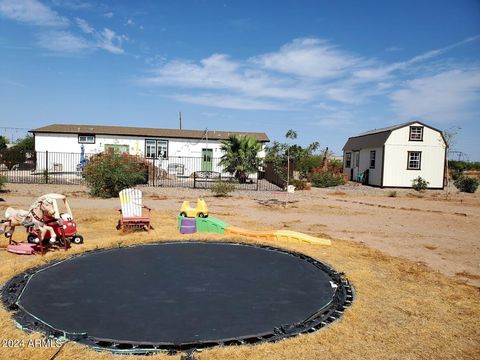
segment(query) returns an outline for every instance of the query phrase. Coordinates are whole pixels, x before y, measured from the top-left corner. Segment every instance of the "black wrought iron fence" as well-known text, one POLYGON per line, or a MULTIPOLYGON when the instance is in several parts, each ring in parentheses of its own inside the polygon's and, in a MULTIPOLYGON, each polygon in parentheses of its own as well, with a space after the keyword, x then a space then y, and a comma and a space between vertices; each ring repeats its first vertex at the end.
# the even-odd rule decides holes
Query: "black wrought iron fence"
MULTIPOLYGON (((220 165, 220 158, 182 157, 170 157, 163 159, 154 159, 139 157, 146 166, 145 175, 145 186, 194 188, 194 173, 205 171, 217 172, 221 174, 219 181, 227 181, 233 183, 236 189, 268 191, 275 191, 282 190, 284 186, 281 177, 276 175, 266 163, 261 167, 257 173, 249 174, 245 181, 239 182, 220 165)), ((0 156, 0 174, 6 177, 6 181, 12 183, 79 185, 85 183, 82 175, 83 169, 89 162, 94 154, 69 153, 61 152, 31 152, 5 163, 0 156)), ((206 182, 195 185, 199 188, 209 188, 216 182, 206 182)))

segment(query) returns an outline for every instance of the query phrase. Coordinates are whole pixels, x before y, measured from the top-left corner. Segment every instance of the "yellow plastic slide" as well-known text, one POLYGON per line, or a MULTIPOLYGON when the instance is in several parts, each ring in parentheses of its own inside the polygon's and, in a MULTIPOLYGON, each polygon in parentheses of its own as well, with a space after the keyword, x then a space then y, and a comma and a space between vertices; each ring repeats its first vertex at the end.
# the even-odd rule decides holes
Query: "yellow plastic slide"
POLYGON ((260 239, 279 240, 296 240, 306 242, 312 244, 327 245, 331 245, 331 240, 312 236, 299 232, 287 230, 265 231, 254 231, 245 229, 239 227, 229 226, 225 228, 225 234, 235 235, 249 237, 260 239))

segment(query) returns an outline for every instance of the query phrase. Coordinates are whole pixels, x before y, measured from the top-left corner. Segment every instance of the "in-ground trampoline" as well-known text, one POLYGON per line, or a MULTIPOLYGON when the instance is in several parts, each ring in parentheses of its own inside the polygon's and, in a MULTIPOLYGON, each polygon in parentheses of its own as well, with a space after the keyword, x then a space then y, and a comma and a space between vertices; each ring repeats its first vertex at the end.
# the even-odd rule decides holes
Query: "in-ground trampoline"
POLYGON ((72 258, 29 271, 10 280, 3 289, 3 300, 8 308, 15 311, 15 319, 21 326, 56 336, 62 336, 98 348, 105 348, 114 351, 141 353, 195 349, 218 345, 241 344, 275 340, 319 329, 339 318, 353 299, 352 288, 343 276, 321 262, 304 255, 270 247, 230 243, 206 242, 169 242, 88 252, 72 258))

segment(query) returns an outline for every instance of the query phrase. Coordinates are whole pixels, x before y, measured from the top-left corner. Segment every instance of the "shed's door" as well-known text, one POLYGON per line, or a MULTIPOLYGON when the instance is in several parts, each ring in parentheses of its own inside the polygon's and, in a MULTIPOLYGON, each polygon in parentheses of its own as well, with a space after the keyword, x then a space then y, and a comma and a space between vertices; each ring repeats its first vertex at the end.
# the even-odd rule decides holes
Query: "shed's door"
POLYGON ((353 167, 352 165, 353 171, 353 176, 352 180, 355 182, 359 173, 359 165, 360 155, 360 151, 354 151, 353 154, 353 167))

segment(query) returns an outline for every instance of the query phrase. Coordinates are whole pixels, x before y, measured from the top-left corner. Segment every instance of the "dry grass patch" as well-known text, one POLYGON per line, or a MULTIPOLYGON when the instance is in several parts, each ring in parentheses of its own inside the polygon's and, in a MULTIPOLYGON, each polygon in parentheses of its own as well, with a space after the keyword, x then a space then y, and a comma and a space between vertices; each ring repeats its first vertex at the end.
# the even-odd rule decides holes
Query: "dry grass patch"
MULTIPOLYGON (((425 359, 452 358, 475 359, 480 357, 480 304, 479 289, 463 284, 430 270, 425 266, 402 259, 384 255, 363 245, 351 242, 334 240, 330 247, 283 241, 258 241, 243 238, 239 241, 247 243, 260 243, 300 252, 330 264, 336 269, 345 273, 354 286, 357 297, 342 319, 326 329, 274 343, 265 343, 254 346, 220 347, 195 353, 195 358, 200 360, 215 359, 377 359, 412 358, 425 359)), ((185 239, 238 241, 227 236, 206 234, 180 235, 176 229, 176 217, 174 212, 152 212, 152 221, 155 231, 123 234, 114 229, 119 216, 113 211, 107 212, 97 209, 76 209, 80 232, 85 236, 85 244, 73 247, 68 252, 60 251, 48 253, 44 256, 18 256, 4 251, 0 252, 0 284, 21 271, 91 249, 133 245, 147 242, 185 239)), ((68 341, 55 359, 121 359, 106 352, 96 352, 85 346, 68 341)), ((1 349, 0 358, 9 359, 49 359, 57 349, 50 348, 28 348, 24 349, 1 349)), ((2 307, 0 311, 0 324, 3 339, 26 339, 42 338, 41 334, 23 332, 16 328, 9 312, 2 307)), ((160 353, 151 359, 179 359, 180 355, 173 357, 160 353)), ((140 357, 121 356, 122 359, 136 359, 140 357)))

